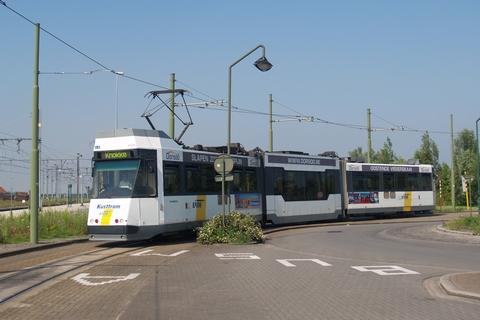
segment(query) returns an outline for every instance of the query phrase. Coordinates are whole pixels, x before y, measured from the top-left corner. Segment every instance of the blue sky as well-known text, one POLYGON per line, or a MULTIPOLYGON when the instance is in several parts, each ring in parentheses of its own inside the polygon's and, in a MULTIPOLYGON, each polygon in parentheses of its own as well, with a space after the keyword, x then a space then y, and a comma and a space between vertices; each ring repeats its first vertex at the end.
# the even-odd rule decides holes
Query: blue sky
MULTIPOLYGON (((261 53, 254 54, 233 69, 233 105, 267 113, 269 92, 280 103, 305 114, 336 122, 366 125, 366 108, 372 108, 374 127, 392 127, 389 122, 411 128, 448 131, 450 114, 454 114, 455 131, 465 128, 473 129, 479 111, 480 2, 476 1, 152 1, 11 1, 5 3, 110 68, 168 87, 170 73, 175 72, 178 80, 215 98, 225 99, 227 94, 227 66, 260 42, 267 47, 267 56, 274 66, 270 72, 261 73, 251 66, 261 53)), ((73 158, 78 151, 87 159, 91 157, 95 132, 114 128, 115 77, 106 71, 89 75, 40 75, 40 101, 44 158, 73 158)), ((0 115, 0 138, 31 136, 31 112, 33 49, 33 27, 0 5, 0 115)), ((274 149, 301 150, 314 154, 334 149, 342 156, 358 146, 367 147, 367 131, 316 123, 282 122, 274 124, 274 149)), ((147 128, 147 122, 139 117, 149 103, 143 94, 155 88, 120 77, 119 84, 119 127, 147 128)), ((97 69, 96 65, 47 35, 42 33, 40 71, 85 71, 97 69)), ((220 145, 226 142, 226 112, 192 109, 194 124, 183 139, 186 144, 220 145)), ((268 119, 264 116, 233 113, 232 139, 250 148, 267 148, 268 119)), ((397 154, 409 159, 420 144, 421 133, 395 132, 373 132, 373 147, 379 150, 388 135, 397 154)), ((28 189, 28 170, 0 163, 0 185, 15 189, 28 189)), ((21 159, 28 158, 30 144, 22 141, 20 155, 11 143, 0 147, 0 156, 21 159)), ((432 134, 440 149, 441 161, 450 162, 450 135, 432 134)), ((168 112, 161 110, 152 119, 157 127, 167 131, 168 112)), ((280 105, 274 103, 274 113, 293 114, 280 105)), ((177 122, 177 132, 182 128, 177 122)))

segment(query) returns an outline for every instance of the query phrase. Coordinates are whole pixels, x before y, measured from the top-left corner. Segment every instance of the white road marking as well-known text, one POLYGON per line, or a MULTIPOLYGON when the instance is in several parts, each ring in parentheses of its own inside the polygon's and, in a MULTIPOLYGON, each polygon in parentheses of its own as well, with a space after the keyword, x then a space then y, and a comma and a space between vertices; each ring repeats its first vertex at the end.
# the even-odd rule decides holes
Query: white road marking
POLYGON ((262 259, 252 253, 215 253, 215 256, 219 258, 221 259, 219 260, 227 260, 234 259, 245 260, 252 259, 250 260, 255 260, 262 259))
POLYGON ((292 263, 289 262, 291 261, 311 261, 318 264, 322 266, 331 266, 331 264, 325 262, 318 259, 276 259, 276 261, 280 263, 286 267, 296 267, 296 265, 292 263))
POLYGON ((114 283, 128 280, 132 280, 139 276, 141 274, 139 273, 132 273, 126 276, 90 276, 89 277, 90 273, 81 273, 72 278, 71 279, 83 285, 88 286, 96 286, 114 283), (87 279, 111 279, 109 280, 97 282, 91 282, 87 279))
POLYGON ((169 257, 173 257, 189 252, 189 250, 183 250, 170 254, 152 253, 148 253, 154 251, 153 249, 149 249, 151 250, 147 250, 132 254, 129 256, 158 256, 169 257))
POLYGON ((405 275, 420 274, 418 272, 404 268, 399 266, 392 265, 390 266, 351 266, 352 268, 362 272, 372 272, 376 274, 384 276, 395 275, 405 275))

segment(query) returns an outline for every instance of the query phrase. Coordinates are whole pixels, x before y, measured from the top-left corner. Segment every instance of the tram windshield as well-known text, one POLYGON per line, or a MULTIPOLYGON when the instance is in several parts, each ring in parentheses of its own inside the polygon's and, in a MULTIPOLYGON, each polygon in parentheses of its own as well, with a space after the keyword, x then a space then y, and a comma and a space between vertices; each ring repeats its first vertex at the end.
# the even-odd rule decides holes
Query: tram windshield
POLYGON ((152 161, 146 160, 113 160, 111 161, 96 161, 94 167, 94 175, 93 198, 127 198, 150 197, 155 197, 157 193, 156 188, 156 171, 152 161))

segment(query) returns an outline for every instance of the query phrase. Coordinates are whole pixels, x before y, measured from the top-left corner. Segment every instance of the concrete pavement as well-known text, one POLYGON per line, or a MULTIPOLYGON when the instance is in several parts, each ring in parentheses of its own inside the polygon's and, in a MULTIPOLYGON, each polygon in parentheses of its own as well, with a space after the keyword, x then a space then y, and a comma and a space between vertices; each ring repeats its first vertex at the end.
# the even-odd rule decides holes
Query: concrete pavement
MULTIPOLYGON (((480 299, 480 272, 470 272, 468 273, 463 273, 447 274, 440 278, 440 286, 450 295, 476 299, 480 299)), ((479 236, 465 235, 460 235, 456 232, 450 234, 444 230, 437 228, 421 229, 409 228, 415 232, 423 234, 417 239, 424 240, 431 239, 435 241, 449 241, 449 237, 455 242, 461 242, 467 244, 478 245, 479 236)), ((427 216, 405 219, 374 220, 349 222, 346 224, 374 224, 403 223, 412 221, 414 222, 437 221, 448 220, 456 215, 451 215, 431 216, 427 216)), ((44 247, 27 245, 21 246, 0 246, 0 259, 3 256, 9 256, 38 249, 46 249, 45 244, 44 247)), ((291 229, 304 228, 301 226, 295 226, 291 227, 285 227, 275 230, 269 230, 269 234, 276 231, 288 233, 293 231, 291 229)), ((332 223, 330 224, 310 225, 309 228, 314 227, 325 226, 345 225, 345 223, 332 223)), ((55 243, 53 246, 62 245, 67 245, 71 240, 65 242, 61 241, 55 243)), ((410 237, 411 234, 394 234, 398 237, 410 237)))

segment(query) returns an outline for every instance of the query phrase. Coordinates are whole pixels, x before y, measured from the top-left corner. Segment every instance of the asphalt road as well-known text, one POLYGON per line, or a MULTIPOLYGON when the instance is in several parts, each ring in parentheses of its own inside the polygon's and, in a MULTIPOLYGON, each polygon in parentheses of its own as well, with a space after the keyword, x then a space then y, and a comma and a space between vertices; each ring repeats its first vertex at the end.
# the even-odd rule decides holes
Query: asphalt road
POLYGON ((272 234, 264 245, 230 245, 201 246, 191 242, 162 243, 136 249, 76 270, 38 288, 19 298, 0 305, 0 319, 270 319, 470 319, 479 319, 480 302, 472 300, 437 296, 425 289, 424 282, 449 273, 480 270, 480 244, 458 237, 436 233, 433 229, 434 223, 401 223, 395 224, 331 226, 287 231, 272 234))

